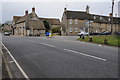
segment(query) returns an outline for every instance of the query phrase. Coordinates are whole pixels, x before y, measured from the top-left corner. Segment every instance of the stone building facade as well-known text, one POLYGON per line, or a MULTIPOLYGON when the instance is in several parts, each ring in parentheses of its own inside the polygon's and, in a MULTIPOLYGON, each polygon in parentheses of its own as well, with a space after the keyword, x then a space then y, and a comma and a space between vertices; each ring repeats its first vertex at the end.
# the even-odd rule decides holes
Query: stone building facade
MULTIPOLYGON (((88 28, 89 28, 89 32, 101 32, 99 33, 106 31, 112 32, 111 31, 111 14, 108 16, 98 15, 94 14, 90 14, 88 9, 87 7, 85 12, 83 11, 72 11, 68 10, 65 8, 64 7, 64 12, 62 18, 61 23, 63 30, 63 31, 65 35, 69 35, 73 36, 71 35, 76 35, 80 32, 86 30, 84 31, 88 32, 88 28)), ((117 32, 119 32, 120 30, 120 18, 116 17, 114 17, 113 20, 113 28, 112 28, 114 33, 117 32)))
POLYGON ((25 15, 23 16, 13 16, 12 26, 13 30, 12 31, 13 35, 26 36, 40 34, 41 35, 45 35, 46 29, 46 28, 43 21, 48 21, 48 23, 49 23, 51 28, 58 27, 60 27, 60 23, 59 19, 53 18, 42 18, 38 17, 36 13, 35 14, 35 9, 33 6, 32 11, 31 13, 28 13, 28 11, 25 11, 25 15))

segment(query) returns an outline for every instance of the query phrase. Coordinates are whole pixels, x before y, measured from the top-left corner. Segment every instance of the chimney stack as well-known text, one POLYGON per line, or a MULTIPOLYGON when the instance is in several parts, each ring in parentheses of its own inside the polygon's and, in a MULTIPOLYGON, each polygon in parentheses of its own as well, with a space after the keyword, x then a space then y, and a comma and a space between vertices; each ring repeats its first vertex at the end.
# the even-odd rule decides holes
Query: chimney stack
POLYGON ((68 8, 64 8, 64 11, 68 10, 66 9, 68 8))
POLYGON ((28 10, 26 10, 25 13, 25 15, 28 15, 28 10))
POLYGON ((90 6, 86 5, 86 12, 89 13, 89 7, 90 6))
POLYGON ((35 7, 33 7, 32 10, 32 12, 35 12, 35 7))
POLYGON ((112 17, 112 13, 110 13, 109 16, 112 17))

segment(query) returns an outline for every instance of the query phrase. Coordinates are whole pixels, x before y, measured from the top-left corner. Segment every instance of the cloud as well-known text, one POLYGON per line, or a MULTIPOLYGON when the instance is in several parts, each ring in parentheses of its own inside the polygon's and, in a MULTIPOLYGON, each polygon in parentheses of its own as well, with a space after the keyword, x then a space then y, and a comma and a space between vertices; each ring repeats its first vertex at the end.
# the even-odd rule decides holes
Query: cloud
MULTIPOLYGON (((2 2, 111 2, 111 0, 2 0, 2 2)), ((118 2, 120 0, 114 0, 118 2)))
MULTIPOLYGON (((22 16, 24 15, 26 10, 28 10, 30 14, 31 10, 32 12, 31 8, 34 6, 36 8, 36 12, 39 17, 44 17, 57 18, 61 19, 64 9, 64 6, 65 8, 67 3, 67 9, 70 10, 85 11, 86 7, 86 5, 89 5, 90 7, 90 13, 104 15, 108 15, 111 11, 111 3, 109 2, 2 2, 2 22, 9 21, 7 20, 12 20, 12 17, 15 16, 22 16)), ((116 13, 117 10, 116 8, 113 9, 116 9, 114 12, 116 13)))

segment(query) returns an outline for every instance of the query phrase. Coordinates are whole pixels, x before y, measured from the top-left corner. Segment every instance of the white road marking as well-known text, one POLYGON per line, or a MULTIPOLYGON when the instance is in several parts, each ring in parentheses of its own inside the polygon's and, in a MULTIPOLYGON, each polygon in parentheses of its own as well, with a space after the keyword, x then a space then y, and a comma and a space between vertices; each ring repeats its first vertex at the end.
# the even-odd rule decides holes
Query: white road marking
POLYGON ((10 63, 13 63, 15 61, 10 61, 10 63))
POLYGON ((99 57, 94 56, 82 53, 72 50, 68 49, 64 49, 64 50, 75 53, 79 54, 90 57, 100 60, 105 61, 107 60, 99 57))
POLYGON ((56 46, 44 43, 41 43, 41 44, 52 47, 54 47, 56 46))
MULTIPOLYGON (((90 57, 100 60, 105 61, 107 60, 99 57, 98 57, 86 54, 82 53, 72 50, 68 49, 63 49, 67 51, 68 51, 79 54, 90 57)), ((54 47, 56 46, 44 43, 39 43, 41 44, 52 47, 54 47)), ((29 40, 29 41, 34 42, 36 41, 29 40)), ((86 42, 81 42, 84 43, 86 42)))
MULTIPOLYGON (((46 44, 46 43, 41 43, 41 42, 38 43, 42 44, 47 46, 50 46, 50 47, 56 47, 54 45, 46 44)), ((35 42, 35 41, 32 40, 27 40, 31 42, 35 42)), ((37 43, 37 42, 36 42, 37 43)))
POLYGON ((10 56, 13 60, 14 61, 18 68, 26 79, 29 80, 30 80, 26 73, 24 71, 19 64, 15 59, 10 52, 3 43, 2 44, 7 51, 10 56))

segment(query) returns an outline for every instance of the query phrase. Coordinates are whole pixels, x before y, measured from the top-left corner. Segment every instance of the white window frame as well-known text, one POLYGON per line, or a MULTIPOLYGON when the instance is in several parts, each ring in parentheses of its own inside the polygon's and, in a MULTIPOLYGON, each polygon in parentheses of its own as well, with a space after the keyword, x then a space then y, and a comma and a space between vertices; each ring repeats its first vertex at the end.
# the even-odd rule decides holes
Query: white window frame
POLYGON ((75 32, 78 32, 78 28, 76 26, 75 28, 75 32))
POLYGON ((103 17, 100 17, 100 20, 103 20, 103 17))
POLYGON ((73 24, 73 20, 71 18, 69 21, 69 24, 73 24))
POLYGON ((73 31, 71 26, 69 29, 69 32, 72 32, 73 31))
POLYGON ((78 19, 76 19, 74 20, 75 24, 78 24, 78 19))
POLYGON ((96 17, 96 16, 93 17, 95 21, 96 17))
POLYGON ((108 18, 108 21, 111 21, 111 18, 108 18))

